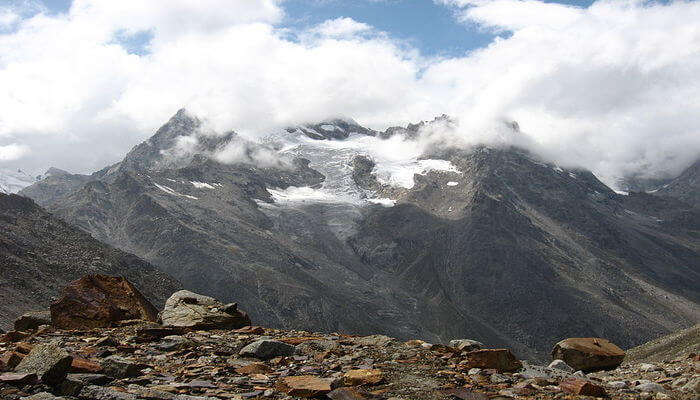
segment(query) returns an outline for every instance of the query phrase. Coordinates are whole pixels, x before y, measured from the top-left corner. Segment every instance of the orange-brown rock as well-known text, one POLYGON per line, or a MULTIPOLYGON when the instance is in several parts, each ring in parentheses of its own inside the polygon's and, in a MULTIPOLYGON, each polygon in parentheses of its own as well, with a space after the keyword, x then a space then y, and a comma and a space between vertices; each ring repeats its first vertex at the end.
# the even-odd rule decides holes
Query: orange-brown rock
POLYGON ((95 362, 86 359, 78 358, 74 358, 71 363, 70 372, 73 373, 100 373, 104 370, 101 365, 95 362))
POLYGON ((466 353, 465 358, 466 359, 459 364, 464 368, 471 368, 494 369, 498 370, 500 372, 511 372, 519 370, 522 368, 522 363, 507 349, 485 349, 483 350, 478 350, 466 353))
POLYGON ((122 277, 114 277, 102 275, 88 275, 78 280, 73 282, 64 289, 62 297, 51 305, 51 313, 52 325, 61 329, 85 329, 103 327, 108 327, 117 321, 138 319, 156 322, 158 315, 158 311, 129 281, 122 277))
POLYGON ((301 376, 288 376, 277 381, 276 389, 291 396, 307 398, 320 396, 328 393, 332 390, 331 385, 331 380, 309 375, 303 375, 301 376))
POLYGON ((0 336, 0 342, 11 343, 18 342, 30 336, 31 336, 31 334, 27 332, 15 331, 10 331, 0 336))
POLYGON ((253 374, 266 374, 272 372, 272 369, 265 364, 261 363, 252 363, 235 369, 236 372, 240 374, 252 375, 253 374))
POLYGON ((600 386, 586 380, 574 378, 567 378, 562 381, 559 386, 565 392, 585 396, 602 397, 606 397, 607 394, 604 388, 600 386))
POLYGON ((560 359, 576 370, 580 370, 586 372, 590 372, 613 369, 619 366, 622 362, 625 356, 625 352, 620 348, 606 339, 598 338, 570 338, 561 341, 555 345, 551 354, 553 359, 560 359))
POLYGON ((345 373, 343 379, 344 383, 349 386, 368 385, 374 385, 379 383, 383 380, 384 376, 382 371, 378 369, 353 369, 355 370, 350 370, 345 373))
POLYGON ((263 327, 257 326, 246 326, 239 329, 236 329, 235 332, 245 334, 250 334, 261 335, 265 333, 265 329, 263 327))

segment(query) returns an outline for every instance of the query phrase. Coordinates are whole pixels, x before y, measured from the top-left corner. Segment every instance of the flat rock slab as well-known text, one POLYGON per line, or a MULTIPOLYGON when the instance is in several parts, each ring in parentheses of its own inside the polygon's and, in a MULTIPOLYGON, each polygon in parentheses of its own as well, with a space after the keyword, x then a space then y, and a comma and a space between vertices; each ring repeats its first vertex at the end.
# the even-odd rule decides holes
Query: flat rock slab
POLYGON ((265 360, 280 356, 293 356, 296 350, 296 347, 280 341, 270 340, 258 340, 242 348, 239 354, 245 357, 253 357, 265 360))
POLYGON ((329 393, 331 390, 331 380, 309 375, 303 375, 301 376, 292 376, 283 378, 279 380, 276 386, 276 389, 291 396, 307 398, 320 396, 329 393))
POLYGON ((11 385, 20 386, 36 384, 38 382, 38 378, 36 374, 32 373, 5 373, 0 375, 0 383, 3 383, 11 385))
POLYGON ((43 382, 50 385, 58 384, 65 378, 70 369, 73 358, 56 343, 48 343, 35 346, 32 350, 20 363, 15 369, 15 372, 22 373, 34 373, 43 382))
POLYGON ((552 351, 552 358, 562 360, 568 365, 578 371, 591 372, 603 370, 608 370, 616 368, 623 362, 626 353, 620 348, 606 339, 600 338, 570 338, 559 342, 555 345, 552 351))
POLYGON ((374 385, 380 383, 384 379, 384 375, 382 371, 378 369, 356 369, 347 371, 343 377, 344 384, 349 386, 370 385, 374 385))

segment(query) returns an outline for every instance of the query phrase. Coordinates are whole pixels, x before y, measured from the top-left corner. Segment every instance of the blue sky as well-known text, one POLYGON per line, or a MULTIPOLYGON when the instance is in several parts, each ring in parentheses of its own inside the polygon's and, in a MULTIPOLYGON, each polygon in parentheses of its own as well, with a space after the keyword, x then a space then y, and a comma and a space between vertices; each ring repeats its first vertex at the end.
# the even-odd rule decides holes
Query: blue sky
MULTIPOLYGON (((387 32, 392 38, 399 39, 418 49, 426 56, 457 56, 486 45, 493 40, 494 35, 472 26, 461 24, 454 18, 454 10, 445 6, 435 4, 433 0, 350 0, 288 0, 283 3, 287 16, 282 26, 293 28, 301 28, 317 24, 329 19, 347 17, 370 25, 381 31, 387 32)), ((71 0, 43 0, 44 4, 54 13, 66 11, 70 7, 71 0)), ((148 35, 140 35, 134 40, 122 42, 131 52, 140 53, 142 44, 148 39, 148 35)), ((585 7, 589 6, 593 0, 562 0, 560 1, 546 1, 585 7)))

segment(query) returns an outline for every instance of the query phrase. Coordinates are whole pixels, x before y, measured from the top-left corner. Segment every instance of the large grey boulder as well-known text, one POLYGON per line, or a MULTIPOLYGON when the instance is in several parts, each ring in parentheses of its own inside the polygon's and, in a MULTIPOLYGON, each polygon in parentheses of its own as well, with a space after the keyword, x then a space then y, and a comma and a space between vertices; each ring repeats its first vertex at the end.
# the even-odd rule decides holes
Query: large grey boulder
POLYGON ((625 356, 625 352, 620 348, 606 339, 600 338, 568 338, 557 343, 551 353, 553 360, 562 360, 576 371, 591 372, 615 369, 621 364, 625 356))
POLYGON ((125 378, 136 377, 142 374, 139 372, 147 367, 147 366, 137 363, 123 357, 115 355, 112 355, 102 360, 101 365, 106 375, 116 378, 125 378))
POLYGON ((265 360, 280 356, 290 356, 294 355, 296 349, 295 346, 290 345, 283 342, 272 340, 259 340, 242 348, 239 354, 245 357, 253 357, 265 360))
POLYGON ((200 295, 186 290, 182 290, 173 294, 166 302, 164 309, 161 314, 161 318, 163 325, 167 326, 197 329, 235 329, 250 325, 251 323, 250 319, 246 313, 237 309, 237 303, 224 304, 211 297, 200 295))
POLYGON ((66 376, 71 366, 73 358, 55 342, 52 343, 36 345, 32 350, 15 368, 15 372, 22 373, 34 373, 43 382, 50 385, 55 385, 60 383, 66 376))

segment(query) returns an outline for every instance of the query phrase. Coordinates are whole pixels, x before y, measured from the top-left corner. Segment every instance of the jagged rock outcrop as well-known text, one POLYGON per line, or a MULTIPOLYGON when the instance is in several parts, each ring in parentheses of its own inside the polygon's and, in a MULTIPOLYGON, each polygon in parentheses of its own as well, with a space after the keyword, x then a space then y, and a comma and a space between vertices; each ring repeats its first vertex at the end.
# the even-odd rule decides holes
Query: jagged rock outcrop
POLYGON ((84 329, 100 327, 108 327, 117 321, 138 319, 155 322, 158 318, 158 311, 126 278, 94 274, 85 276, 71 283, 63 290, 61 298, 51 304, 51 322, 53 326, 63 329, 84 329))

